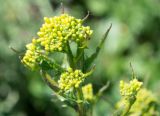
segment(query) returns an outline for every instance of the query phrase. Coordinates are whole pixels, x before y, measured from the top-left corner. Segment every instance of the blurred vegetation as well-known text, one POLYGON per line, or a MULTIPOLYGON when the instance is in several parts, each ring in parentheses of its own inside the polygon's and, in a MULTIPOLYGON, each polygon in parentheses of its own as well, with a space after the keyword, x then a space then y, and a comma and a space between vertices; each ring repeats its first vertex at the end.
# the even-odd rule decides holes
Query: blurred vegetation
MULTIPOLYGON (((92 26, 91 27, 94 31, 90 45, 91 50, 86 51, 90 54, 95 50, 95 47, 111 22, 113 26, 110 32, 102 52, 96 61, 96 71, 90 80, 93 82, 95 92, 108 81, 111 83, 103 98, 98 102, 94 109, 94 116, 109 116, 113 111, 115 106, 112 106, 120 99, 119 88, 119 79, 130 79, 131 75, 131 68, 128 66, 131 61, 137 77, 144 81, 147 88, 155 93, 159 98, 160 80, 160 0, 141 0, 137 1, 131 0, 77 0, 64 0, 65 11, 78 18, 83 18, 90 10, 90 15, 85 24, 92 26)), ((50 89, 45 85, 38 72, 32 72, 24 68, 19 59, 18 56, 24 52, 26 43, 29 43, 39 29, 43 21, 43 17, 46 16, 50 17, 60 14, 60 1, 56 0, 13 0, 15 1, 7 0, 0 0, 0 116, 70 116, 75 115, 74 111, 69 108, 63 108, 61 103, 55 99, 50 89), (21 53, 19 54, 15 53, 8 47, 11 46, 21 53)))

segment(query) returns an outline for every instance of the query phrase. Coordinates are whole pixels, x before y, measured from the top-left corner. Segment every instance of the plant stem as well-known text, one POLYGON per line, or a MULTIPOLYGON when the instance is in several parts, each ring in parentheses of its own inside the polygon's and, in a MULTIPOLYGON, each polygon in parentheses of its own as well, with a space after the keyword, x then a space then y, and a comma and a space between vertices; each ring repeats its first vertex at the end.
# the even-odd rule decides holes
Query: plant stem
POLYGON ((83 102, 80 101, 83 99, 81 88, 80 90, 80 87, 77 91, 77 98, 79 102, 78 105, 78 116, 88 116, 86 114, 86 110, 85 110, 83 102))
POLYGON ((82 105, 79 105, 78 114, 78 116, 85 116, 85 115, 81 106, 82 105))
POLYGON ((128 116, 129 110, 130 112, 131 106, 132 106, 134 102, 128 102, 126 105, 126 106, 122 115, 123 116, 128 116))

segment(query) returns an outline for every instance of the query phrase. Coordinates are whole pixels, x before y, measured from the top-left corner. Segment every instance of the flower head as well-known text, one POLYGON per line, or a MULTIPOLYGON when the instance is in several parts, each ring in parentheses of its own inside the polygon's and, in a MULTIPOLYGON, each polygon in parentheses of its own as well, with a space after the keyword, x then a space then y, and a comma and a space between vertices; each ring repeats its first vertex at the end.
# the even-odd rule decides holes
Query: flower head
POLYGON ((37 33, 39 37, 39 41, 46 51, 52 52, 55 51, 65 51, 67 42, 71 42, 73 41, 77 43, 81 46, 83 46, 87 39, 89 39, 91 34, 92 34, 92 31, 89 26, 86 27, 82 25, 83 21, 81 19, 77 19, 73 17, 68 15, 69 14, 62 14, 59 16, 52 17, 50 18, 44 17, 44 23, 40 29, 41 30, 37 33))
POLYGON ((81 70, 77 70, 73 71, 70 67, 67 72, 62 73, 58 82, 59 84, 59 88, 62 90, 66 91, 71 89, 72 88, 78 88, 80 84, 84 81, 85 77, 86 77, 85 74, 82 73, 81 70))

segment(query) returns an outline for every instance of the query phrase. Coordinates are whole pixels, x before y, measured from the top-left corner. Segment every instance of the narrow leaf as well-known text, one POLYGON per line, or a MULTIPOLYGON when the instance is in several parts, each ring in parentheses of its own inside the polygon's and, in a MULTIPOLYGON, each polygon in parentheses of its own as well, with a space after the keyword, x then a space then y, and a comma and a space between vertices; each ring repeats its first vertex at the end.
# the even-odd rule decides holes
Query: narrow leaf
POLYGON ((42 76, 44 80, 51 89, 56 92, 59 91, 58 83, 54 80, 52 79, 50 75, 46 72, 42 70, 41 69, 40 73, 42 76))
POLYGON ((104 36, 99 44, 96 49, 95 53, 94 53, 87 59, 86 60, 86 68, 87 70, 92 63, 97 57, 105 41, 112 26, 112 23, 110 26, 104 35, 104 36))

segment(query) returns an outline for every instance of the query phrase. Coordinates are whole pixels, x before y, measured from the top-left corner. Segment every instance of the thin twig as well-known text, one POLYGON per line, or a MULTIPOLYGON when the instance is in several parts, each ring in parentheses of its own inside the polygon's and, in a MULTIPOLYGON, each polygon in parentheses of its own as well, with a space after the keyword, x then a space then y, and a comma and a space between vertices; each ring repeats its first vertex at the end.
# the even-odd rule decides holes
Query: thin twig
POLYGON ((64 6, 62 2, 61 3, 61 13, 64 14, 64 6))
POLYGON ((82 20, 84 21, 89 17, 90 13, 89 10, 87 14, 82 20))
POLYGON ((9 47, 10 49, 18 55, 21 60, 23 58, 21 57, 25 54, 22 52, 21 52, 10 46, 9 47))
POLYGON ((133 67, 131 62, 130 61, 130 65, 132 72, 132 79, 136 78, 133 67))
POLYGON ((9 47, 10 49, 17 54, 20 54, 21 52, 10 46, 9 47))
POLYGON ((99 96, 100 97, 105 90, 109 87, 110 83, 111 82, 107 82, 102 88, 101 87, 97 94, 97 96, 99 96))

